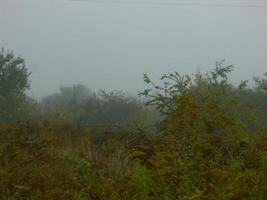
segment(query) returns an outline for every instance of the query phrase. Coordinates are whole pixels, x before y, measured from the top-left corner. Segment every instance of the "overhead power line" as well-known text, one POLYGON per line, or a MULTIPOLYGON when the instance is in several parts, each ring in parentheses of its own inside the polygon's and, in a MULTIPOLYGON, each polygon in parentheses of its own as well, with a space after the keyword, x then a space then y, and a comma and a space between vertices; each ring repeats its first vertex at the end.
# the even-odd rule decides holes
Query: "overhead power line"
POLYGON ((126 1, 120 0, 69 0, 67 1, 80 2, 96 3, 109 4, 127 4, 146 5, 158 5, 177 6, 182 6, 201 7, 230 7, 235 8, 233 7, 242 8, 262 8, 266 9, 267 7, 267 5, 246 4, 230 4, 208 3, 190 3, 174 2, 156 1, 141 1, 133 0, 129 1, 125 0, 126 1))

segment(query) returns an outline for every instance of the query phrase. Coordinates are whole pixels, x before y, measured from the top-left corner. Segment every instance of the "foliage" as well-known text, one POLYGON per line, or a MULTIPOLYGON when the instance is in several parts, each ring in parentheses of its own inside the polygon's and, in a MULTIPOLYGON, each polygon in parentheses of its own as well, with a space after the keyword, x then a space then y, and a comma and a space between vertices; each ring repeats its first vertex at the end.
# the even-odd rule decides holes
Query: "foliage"
POLYGON ((29 88, 30 84, 29 85, 28 77, 30 74, 27 70, 25 66, 25 63, 23 59, 19 57, 15 57, 15 55, 11 52, 9 52, 5 53, 4 49, 2 49, 0 55, 0 85, 1 85, 0 89, 0 93, 2 97, 9 96, 20 96, 24 94, 25 90, 29 88))
POLYGON ((28 79, 30 74, 25 66, 25 63, 23 59, 14 55, 13 52, 5 52, 3 48, 0 52, 0 121, 4 122, 8 122, 20 119, 23 119, 27 111, 27 107, 29 104, 28 98, 26 97, 25 92, 30 87, 30 83, 28 79))
MULTIPOLYGON (((228 83, 228 73, 233 70, 233 65, 224 66, 224 60, 220 62, 216 62, 215 69, 212 71, 203 75, 199 72, 191 76, 189 75, 181 75, 177 72, 162 75, 160 79, 163 83, 160 85, 155 84, 145 73, 144 77, 144 81, 152 87, 147 89, 138 95, 148 98, 147 105, 155 105, 162 115, 168 116, 172 114, 176 109, 177 101, 181 96, 185 95, 189 92, 196 91, 200 89, 203 94, 205 93, 207 89, 216 88, 220 89, 220 92, 224 92, 224 89, 228 89, 225 87, 232 87, 228 83)), ((245 86, 245 82, 242 82, 239 88, 243 88, 245 86)))
POLYGON ((43 121, 1 126, 0 131, 0 189, 1 199, 123 199, 211 199, 265 199, 267 194, 267 164, 267 149, 266 130, 250 135, 250 130, 246 128, 238 118, 226 115, 218 110, 211 101, 199 102, 193 95, 182 96, 177 104, 177 110, 167 123, 167 127, 163 132, 156 134, 150 134, 142 130, 126 131, 121 130, 114 133, 107 133, 101 143, 98 142, 98 135, 88 129, 74 126, 70 123, 58 121, 43 121))
MULTIPOLYGON (((230 83, 228 78, 229 74, 233 69, 233 65, 225 65, 224 60, 220 62, 216 62, 215 69, 204 74, 198 72, 190 76, 188 75, 181 75, 177 72, 163 75, 161 79, 163 82, 162 86, 157 85, 149 79, 146 74, 144 80, 152 87, 139 94, 147 99, 146 104, 149 105, 155 106, 164 118, 163 123, 163 128, 164 128, 167 120, 176 112, 179 99, 185 96, 194 96, 198 102, 205 102, 210 101, 213 105, 217 107, 217 112, 225 113, 229 116, 234 116, 241 120, 246 121, 246 126, 250 127, 252 132, 257 129, 255 126, 266 128, 265 120, 267 119, 267 108, 266 106, 267 94, 257 89, 251 89, 247 87, 247 81, 243 81, 236 87, 230 83)), ((263 85, 265 79, 255 79, 259 85, 263 85)), ((206 111, 202 109, 204 113, 206 111)))

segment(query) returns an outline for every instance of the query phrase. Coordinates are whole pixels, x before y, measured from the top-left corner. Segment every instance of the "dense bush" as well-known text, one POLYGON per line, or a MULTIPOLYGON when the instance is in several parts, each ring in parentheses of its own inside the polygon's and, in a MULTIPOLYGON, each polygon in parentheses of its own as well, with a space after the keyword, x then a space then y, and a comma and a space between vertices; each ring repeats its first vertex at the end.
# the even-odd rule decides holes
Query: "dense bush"
POLYGON ((168 122, 167 127, 162 133, 152 134, 140 130, 132 131, 122 130, 104 135, 101 143, 97 142, 99 136, 84 128, 76 128, 65 122, 45 122, 0 126, 0 189, 1 199, 137 199, 267 199, 267 144, 266 131, 253 134, 241 124, 238 119, 229 118, 222 113, 216 113, 217 107, 211 104, 200 103, 191 96, 184 96, 179 100, 176 112, 168 122), (206 109, 206 114, 202 116, 202 109, 206 109))

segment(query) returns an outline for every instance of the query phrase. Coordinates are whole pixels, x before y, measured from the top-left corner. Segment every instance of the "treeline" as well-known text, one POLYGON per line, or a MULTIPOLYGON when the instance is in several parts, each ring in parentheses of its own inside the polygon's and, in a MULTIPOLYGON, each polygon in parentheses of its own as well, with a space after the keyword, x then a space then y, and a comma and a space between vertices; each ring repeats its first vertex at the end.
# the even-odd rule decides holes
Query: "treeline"
POLYGON ((6 52, 2 49, 0 53, 0 122, 7 123, 33 121, 37 119, 41 120, 48 119, 69 121, 76 125, 102 127, 116 126, 120 127, 133 126, 138 124, 142 126, 152 126, 160 118, 159 113, 152 107, 146 107, 143 101, 135 97, 128 95, 121 91, 115 91, 107 92, 104 90, 99 90, 95 93, 89 88, 83 85, 78 84, 71 86, 61 86, 58 92, 42 98, 40 101, 26 95, 26 91, 30 88, 30 83, 29 79, 30 73, 25 66, 25 63, 23 59, 15 56, 12 52, 6 52))
POLYGON ((153 125, 159 117, 159 113, 155 109, 146 107, 144 103, 136 98, 125 94, 121 91, 106 92, 105 90, 100 90, 97 92, 91 92, 91 90, 85 86, 81 85, 75 85, 68 87, 60 87, 60 92, 43 98, 39 103, 40 114, 44 117, 62 119, 67 119, 78 125, 93 127, 102 127, 116 126, 121 127, 134 126, 138 124, 148 126, 153 125))
MULTIPOLYGON (((157 84, 150 79, 148 75, 144 75, 144 80, 148 85, 148 89, 138 94, 145 98, 145 103, 136 99, 127 97, 119 92, 107 93, 103 91, 93 93, 85 87, 80 85, 69 87, 61 87, 60 92, 47 97, 38 102, 30 99, 22 92, 16 94, 21 98, 15 99, 25 103, 6 107, 1 104, 3 109, 10 109, 10 113, 17 118, 16 122, 9 123, 10 118, 6 118, 1 114, 0 137, 0 199, 31 199, 116 200, 132 200, 217 199, 267 199, 267 76, 262 78, 255 78, 255 88, 249 88, 244 80, 239 86, 234 86, 228 79, 229 73, 233 70, 233 66, 218 62, 213 70, 204 74, 198 72, 192 76, 176 73, 164 74, 161 78, 163 84, 157 84), (131 124, 137 127, 133 129, 123 128, 112 130, 97 130, 84 125, 101 124, 131 124), (161 116, 159 125, 153 129, 146 129, 143 123, 155 122, 154 115, 154 107, 161 116), (23 105, 28 105, 23 109, 15 109, 23 105), (23 120, 22 116, 28 116, 30 120, 23 120)), ((5 97, 1 92, 1 102, 13 104, 5 97)), ((2 61, 1 70, 12 65, 2 61)))

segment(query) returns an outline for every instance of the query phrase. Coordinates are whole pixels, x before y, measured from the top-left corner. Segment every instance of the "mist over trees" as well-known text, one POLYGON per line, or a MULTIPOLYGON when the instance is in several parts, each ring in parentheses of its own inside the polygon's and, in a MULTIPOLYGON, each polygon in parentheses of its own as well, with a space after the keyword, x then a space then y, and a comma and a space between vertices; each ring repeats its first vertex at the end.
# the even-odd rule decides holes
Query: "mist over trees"
POLYGON ((267 75, 255 79, 256 87, 248 87, 247 81, 243 81, 237 86, 233 85, 228 77, 234 69, 233 65, 228 65, 223 61, 216 63, 214 68, 205 73, 197 72, 192 75, 183 75, 178 72, 161 75, 161 83, 157 84, 145 73, 144 80, 148 88, 139 94, 140 98, 130 96, 120 91, 109 92, 102 90, 94 91, 83 85, 61 86, 58 92, 45 97, 39 101, 27 96, 26 91, 30 88, 29 73, 22 58, 16 57, 13 53, 2 50, 0 55, 0 199, 45 200, 49 199, 92 200, 135 200, 210 199, 267 199, 267 191, 267 75))
POLYGON ((138 122, 146 125, 154 123, 158 115, 156 111, 150 108, 146 108, 143 102, 134 97, 127 96, 121 91, 106 92, 105 90, 100 90, 97 92, 93 92, 85 86, 81 85, 75 85, 68 87, 60 87, 60 92, 51 95, 44 98, 40 101, 40 109, 43 117, 56 118, 70 120, 76 124, 94 127, 95 126, 103 127, 114 126, 132 126, 138 122))
POLYGON ((138 94, 140 98, 127 95, 122 91, 108 91, 101 89, 96 92, 84 85, 78 84, 70 86, 60 86, 58 92, 47 96, 38 101, 26 95, 26 91, 30 89, 30 84, 29 77, 31 73, 27 70, 24 60, 20 57, 16 57, 13 53, 2 49, 0 56, 1 71, 0 75, 1 89, 0 87, 1 111, 1 121, 6 122, 25 121, 36 118, 58 119, 67 120, 79 125, 98 126, 131 126, 139 124, 148 125, 154 125, 161 120, 165 120, 176 111, 179 98, 185 95, 194 94, 200 102, 205 98, 212 98, 215 103, 224 111, 246 115, 246 110, 248 105, 254 108, 255 112, 259 112, 263 113, 267 111, 266 100, 266 73, 264 78, 254 78, 256 88, 249 88, 246 81, 242 81, 239 86, 232 85, 228 79, 228 74, 232 72, 234 68, 233 65, 225 65, 225 61, 216 62, 214 69, 204 74, 198 72, 190 76, 181 74, 177 72, 162 75, 159 80, 163 81, 161 85, 154 83, 146 73, 144 76, 144 81, 149 88, 138 94))

